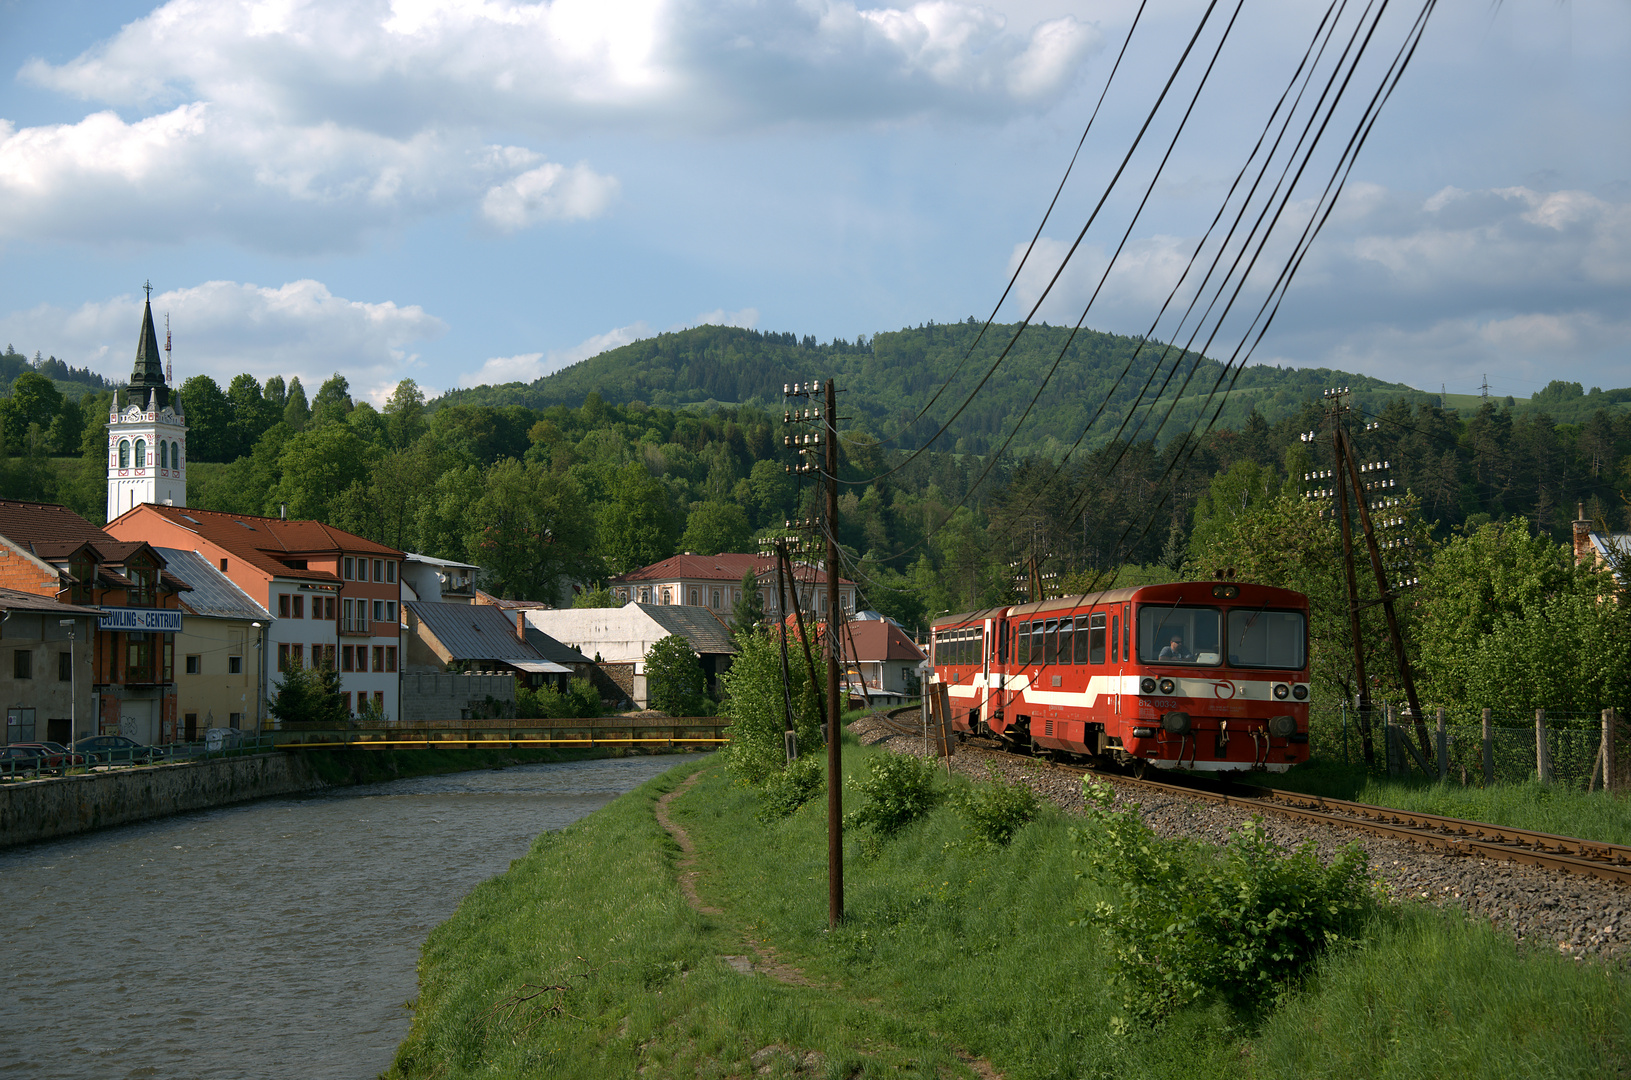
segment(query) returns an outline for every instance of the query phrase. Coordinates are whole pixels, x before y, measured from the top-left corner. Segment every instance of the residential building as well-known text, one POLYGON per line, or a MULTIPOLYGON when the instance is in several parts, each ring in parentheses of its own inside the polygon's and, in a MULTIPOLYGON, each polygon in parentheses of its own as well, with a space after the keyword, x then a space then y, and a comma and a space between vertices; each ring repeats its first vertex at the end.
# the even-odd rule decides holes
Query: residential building
POLYGON ((927 656, 896 623, 885 619, 856 619, 845 624, 840 646, 845 663, 848 692, 852 698, 865 697, 873 703, 894 702, 917 696, 921 692, 919 667, 927 656))
POLYGON ((0 587, 0 696, 6 708, 5 742, 49 740, 67 744, 97 733, 93 655, 101 609, 86 605, 61 603, 49 596, 0 587))
POLYGON ((60 505, 0 501, 0 586, 70 604, 103 608, 91 648, 93 707, 97 734, 121 734, 149 743, 170 742, 176 737, 176 703, 174 679, 174 637, 185 625, 178 598, 188 585, 166 574, 163 557, 145 541, 118 539, 60 505))
POLYGON ((185 619, 182 631, 175 635, 177 712, 181 737, 187 741, 200 740, 209 729, 218 728, 258 732, 265 723, 264 672, 264 645, 272 619, 269 613, 200 553, 177 548, 158 548, 169 574, 190 587, 179 596, 185 619))
MULTIPOLYGON (((733 622, 735 605, 740 602, 744 575, 752 572, 768 619, 774 620, 793 610, 794 581, 782 581, 787 594, 779 599, 775 559, 754 554, 733 553, 705 556, 684 553, 611 579, 608 584, 615 599, 659 606, 703 607, 728 622, 733 622)), ((827 610, 826 575, 823 569, 807 562, 792 562, 799 609, 806 618, 825 619, 827 610)), ((841 577, 839 584, 839 605, 845 613, 855 611, 855 584, 841 577)))
POLYGON ((398 716, 402 586, 399 572, 405 553, 315 521, 295 520, 146 504, 138 505, 106 526, 115 537, 194 551, 208 561, 272 616, 264 646, 267 655, 261 693, 268 700, 276 691, 279 674, 295 666, 332 665, 340 674, 342 694, 353 713, 370 708, 389 717, 398 716))
POLYGON ((666 636, 684 636, 699 659, 712 689, 737 652, 728 626, 721 616, 701 606, 667 606, 630 602, 618 608, 530 609, 522 613, 526 623, 593 660, 600 670, 639 709, 648 705, 645 678, 645 658, 652 645, 666 636))
POLYGON ((1582 506, 1577 511, 1577 519, 1573 523, 1573 553, 1576 564, 1589 561, 1598 567, 1608 569, 1622 588, 1631 572, 1631 533, 1617 533, 1595 529, 1591 520, 1584 518, 1582 506))
POLYGON ((447 560, 410 552, 406 554, 402 567, 404 589, 403 602, 420 601, 461 604, 472 604, 476 598, 475 578, 480 568, 474 565, 447 560))
MULTIPOLYGON (((572 667, 544 657, 528 640, 522 620, 494 607, 421 601, 405 602, 407 638, 404 671, 411 674, 443 672, 501 672, 515 675, 520 685, 536 688, 547 683, 560 688, 575 674, 572 667)), ((572 649, 569 656, 586 664, 587 659, 572 649)))

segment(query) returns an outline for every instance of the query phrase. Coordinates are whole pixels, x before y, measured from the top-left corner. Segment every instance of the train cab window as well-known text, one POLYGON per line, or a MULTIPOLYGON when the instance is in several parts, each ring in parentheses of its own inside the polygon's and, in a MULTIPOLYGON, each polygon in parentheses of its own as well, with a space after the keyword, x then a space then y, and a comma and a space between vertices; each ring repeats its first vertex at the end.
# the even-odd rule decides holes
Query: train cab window
POLYGON ((1007 663, 1009 644, 1009 624, 1002 622, 997 625, 997 649, 996 662, 999 666, 1007 663))
POLYGON ((1223 654, 1220 647, 1221 613, 1217 608, 1154 604, 1140 604, 1138 615, 1138 661, 1143 663, 1217 666, 1223 654))
POLYGON ((1122 655, 1130 660, 1132 656, 1131 636, 1133 620, 1131 610, 1131 604, 1124 604, 1122 611, 1122 655))
POLYGON ((1110 659, 1112 663, 1119 663, 1118 645, 1119 641, 1119 617, 1112 617, 1110 629, 1110 659))
POLYGON ((1300 670, 1306 665, 1306 622, 1301 612, 1236 609, 1227 614, 1227 648, 1229 663, 1233 666, 1274 668, 1300 670))

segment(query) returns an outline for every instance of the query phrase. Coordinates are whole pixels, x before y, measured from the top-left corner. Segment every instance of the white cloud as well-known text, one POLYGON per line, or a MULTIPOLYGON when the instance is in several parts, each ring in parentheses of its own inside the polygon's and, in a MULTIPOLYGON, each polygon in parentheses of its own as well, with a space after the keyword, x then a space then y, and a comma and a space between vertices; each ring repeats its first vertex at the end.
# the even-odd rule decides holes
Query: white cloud
MULTIPOLYGON (((271 375, 298 376, 311 392, 335 371, 347 377, 357 397, 420 371, 415 344, 435 339, 448 330, 445 323, 416 305, 351 300, 333 295, 320 281, 301 280, 274 287, 215 280, 192 287, 153 294, 155 317, 170 316, 174 340, 175 379, 179 382, 195 374, 208 374, 224 388, 233 376, 247 372, 263 380, 271 375)), ((45 305, 0 316, 0 338, 25 343, 77 366, 87 366, 117 380, 127 378, 133 365, 142 314, 142 298, 139 294, 86 303, 73 311, 45 305)))
POLYGON ((546 221, 557 220, 577 220, 595 217, 603 213, 618 191, 617 178, 598 175, 581 163, 569 168, 558 164, 548 163, 520 174, 488 190, 482 202, 482 213, 491 224, 508 233, 546 221))
POLYGON ((496 385, 509 382, 529 383, 591 357, 654 335, 654 331, 643 320, 593 336, 570 348, 542 353, 530 353, 487 359, 477 371, 463 375, 458 380, 459 386, 467 388, 482 385, 496 385))
POLYGON ((712 325, 750 329, 756 327, 759 317, 759 311, 751 306, 737 311, 728 312, 721 308, 698 314, 690 325, 699 326, 712 325))

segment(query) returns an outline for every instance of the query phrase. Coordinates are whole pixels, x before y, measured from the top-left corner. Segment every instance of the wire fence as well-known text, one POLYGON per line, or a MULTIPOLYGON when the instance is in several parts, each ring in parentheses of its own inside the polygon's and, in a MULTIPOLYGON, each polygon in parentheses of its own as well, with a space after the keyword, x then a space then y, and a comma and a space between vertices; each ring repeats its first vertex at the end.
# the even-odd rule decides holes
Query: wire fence
MULTIPOLYGON (((1471 786, 1539 780, 1583 790, 1608 784, 1619 789, 1631 784, 1631 727, 1620 713, 1612 721, 1612 755, 1606 755, 1603 714, 1542 711, 1538 714, 1457 706, 1443 707, 1443 761, 1441 767, 1438 731, 1440 708, 1424 706, 1430 744, 1420 747, 1415 723, 1404 707, 1377 704, 1369 716, 1372 752, 1369 768, 1378 773, 1423 775, 1423 764, 1429 779, 1443 778, 1471 786), (1388 716, 1403 735, 1388 735, 1388 716), (1423 753, 1420 762, 1406 743, 1423 753)), ((1356 710, 1344 704, 1310 706, 1309 730, 1311 758, 1347 764, 1366 764, 1361 718, 1356 710)))

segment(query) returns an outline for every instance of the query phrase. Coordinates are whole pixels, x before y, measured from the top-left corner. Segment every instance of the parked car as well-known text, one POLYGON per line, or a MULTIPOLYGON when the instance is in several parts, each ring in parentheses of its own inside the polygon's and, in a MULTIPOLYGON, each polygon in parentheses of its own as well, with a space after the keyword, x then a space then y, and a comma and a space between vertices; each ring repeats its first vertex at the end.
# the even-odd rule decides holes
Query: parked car
POLYGON ((47 741, 12 743, 4 748, 6 752, 6 760, 10 762, 12 772, 37 769, 59 771, 71 766, 79 766, 87 763, 86 755, 76 752, 72 752, 60 744, 47 741))
POLYGON ((87 737, 75 744, 77 750, 85 754, 95 763, 151 763, 165 758, 168 754, 162 748, 141 744, 125 736, 113 735, 87 737))
POLYGON ((0 775, 17 775, 32 771, 38 768, 45 768, 45 754, 39 747, 27 744, 13 744, 0 747, 0 775))

